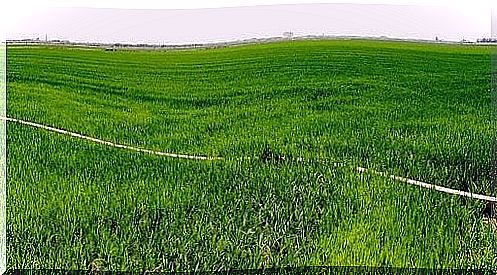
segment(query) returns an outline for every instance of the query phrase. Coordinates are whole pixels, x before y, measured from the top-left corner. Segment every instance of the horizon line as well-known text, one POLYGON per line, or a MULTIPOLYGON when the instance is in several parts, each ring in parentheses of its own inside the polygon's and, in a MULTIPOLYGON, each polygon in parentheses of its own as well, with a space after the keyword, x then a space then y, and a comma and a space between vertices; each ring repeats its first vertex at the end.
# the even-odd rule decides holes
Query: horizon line
POLYGON ((6 39, 5 43, 10 44, 25 43, 43 45, 43 44, 56 45, 84 45, 88 46, 115 47, 174 47, 203 46, 207 47, 214 46, 225 46, 256 43, 261 42, 276 42, 302 40, 360 40, 395 41, 435 43, 447 43, 452 44, 469 43, 473 44, 482 43, 484 44, 495 43, 497 39, 490 37, 483 37, 474 41, 465 39, 460 40, 440 39, 437 37, 434 39, 412 38, 391 37, 383 35, 377 36, 343 35, 323 35, 310 34, 288 37, 282 36, 258 37, 243 39, 216 41, 173 43, 119 42, 74 41, 70 40, 54 39, 40 39, 40 37, 35 38, 13 39, 6 39), (482 40, 491 40, 489 41, 480 41, 482 40))

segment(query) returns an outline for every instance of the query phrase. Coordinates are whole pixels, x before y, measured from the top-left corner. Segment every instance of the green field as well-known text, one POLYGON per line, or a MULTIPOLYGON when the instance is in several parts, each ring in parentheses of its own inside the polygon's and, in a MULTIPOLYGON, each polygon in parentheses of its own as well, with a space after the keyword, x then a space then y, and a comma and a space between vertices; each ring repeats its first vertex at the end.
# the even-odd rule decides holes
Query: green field
POLYGON ((487 268, 497 265, 491 228, 482 221, 483 202, 461 198, 405 184, 371 174, 360 175, 350 168, 356 165, 452 188, 491 195, 491 147, 490 47, 474 46, 368 41, 295 41, 212 49, 177 51, 132 51, 39 46, 7 48, 7 116, 65 129, 116 143, 166 152, 224 157, 216 162, 174 159, 127 151, 13 123, 8 123, 8 264, 10 268, 52 268, 155 271, 225 270, 281 266, 348 265, 446 268, 474 267, 487 268), (347 163, 345 167, 335 167, 322 161, 347 163), (306 162, 293 161, 298 157, 306 158, 306 162))

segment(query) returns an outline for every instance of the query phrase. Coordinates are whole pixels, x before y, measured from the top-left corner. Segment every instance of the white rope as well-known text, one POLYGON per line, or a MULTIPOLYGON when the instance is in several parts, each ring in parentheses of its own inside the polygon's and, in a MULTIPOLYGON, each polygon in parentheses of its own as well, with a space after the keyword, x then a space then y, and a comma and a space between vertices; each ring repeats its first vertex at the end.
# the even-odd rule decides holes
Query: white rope
MULTIPOLYGON (((14 122, 48 130, 75 137, 114 147, 152 154, 162 156, 187 159, 200 160, 221 160, 221 157, 215 157, 197 156, 180 154, 168 153, 146 149, 138 148, 130 146, 118 144, 90 137, 76 133, 40 124, 7 117, 0 117, 1 120, 11 121, 14 122)), ((414 180, 393 175, 388 175, 384 173, 361 167, 356 167, 357 171, 361 173, 368 171, 380 176, 389 177, 395 180, 407 183, 413 185, 446 193, 456 195, 492 202, 497 202, 497 198, 489 196, 458 190, 414 180)), ((344 163, 331 163, 336 167, 344 166, 344 163)), ((300 162, 307 161, 300 157, 295 159, 300 162)), ((239 158, 242 159, 250 159, 250 157, 239 158)))
POLYGON ((427 183, 415 180, 393 175, 388 175, 385 173, 372 170, 361 167, 357 167, 357 170, 361 173, 368 171, 370 171, 375 174, 380 175, 385 177, 389 177, 395 180, 418 186, 429 189, 434 189, 434 190, 446 193, 451 194, 468 197, 471 198, 478 199, 490 202, 497 202, 497 198, 489 196, 458 190, 445 187, 427 183))
POLYGON ((99 139, 60 129, 31 122, 16 119, 7 117, 0 117, 0 119, 14 122, 48 130, 68 135, 75 137, 92 141, 98 143, 118 148, 121 148, 141 152, 163 156, 171 157, 176 158, 190 159, 199 160, 215 160, 220 158, 212 157, 198 156, 168 153, 146 149, 138 148, 121 144, 117 144, 99 139))

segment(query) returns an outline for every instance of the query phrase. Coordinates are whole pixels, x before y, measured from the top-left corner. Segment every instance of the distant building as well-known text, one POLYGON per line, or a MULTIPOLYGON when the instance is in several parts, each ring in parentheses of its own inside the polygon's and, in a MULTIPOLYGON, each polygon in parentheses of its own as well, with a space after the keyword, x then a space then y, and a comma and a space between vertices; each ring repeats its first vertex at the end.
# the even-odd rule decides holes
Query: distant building
POLYGON ((284 32, 283 35, 284 38, 291 39, 293 36, 293 32, 284 32))

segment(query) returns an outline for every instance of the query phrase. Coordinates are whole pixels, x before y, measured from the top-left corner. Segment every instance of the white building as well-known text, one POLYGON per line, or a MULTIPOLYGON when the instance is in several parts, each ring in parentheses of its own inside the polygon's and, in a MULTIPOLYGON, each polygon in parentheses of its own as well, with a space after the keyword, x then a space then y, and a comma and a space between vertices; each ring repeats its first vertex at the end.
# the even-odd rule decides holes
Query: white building
POLYGON ((283 32, 283 37, 289 39, 291 39, 293 36, 293 32, 289 31, 290 32, 283 32))

